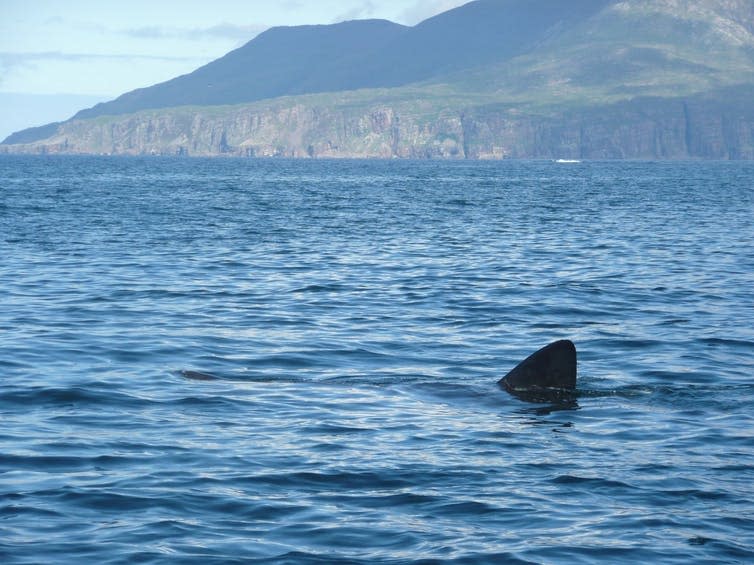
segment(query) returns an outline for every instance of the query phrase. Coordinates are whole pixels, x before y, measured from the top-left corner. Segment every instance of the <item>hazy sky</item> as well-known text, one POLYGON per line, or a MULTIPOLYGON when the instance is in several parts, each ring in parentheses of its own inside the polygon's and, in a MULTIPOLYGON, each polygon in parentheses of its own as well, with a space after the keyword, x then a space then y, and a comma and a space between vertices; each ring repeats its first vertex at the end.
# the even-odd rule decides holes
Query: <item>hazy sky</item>
POLYGON ((464 3, 469 0, 117 0, 0 0, 0 93, 81 94, 112 97, 132 89, 150 85, 191 71, 241 45, 268 27, 276 25, 325 24, 349 19, 382 18, 405 24, 413 24, 427 17, 464 3))

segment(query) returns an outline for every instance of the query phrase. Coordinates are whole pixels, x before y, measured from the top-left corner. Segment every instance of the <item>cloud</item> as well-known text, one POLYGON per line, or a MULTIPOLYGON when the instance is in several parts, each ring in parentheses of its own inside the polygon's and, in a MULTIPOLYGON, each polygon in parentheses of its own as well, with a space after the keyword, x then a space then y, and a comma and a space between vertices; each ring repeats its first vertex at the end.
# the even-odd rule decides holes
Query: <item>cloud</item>
POLYGON ((372 17, 376 10, 375 4, 370 0, 362 0, 361 4, 355 6, 347 11, 340 14, 332 21, 336 22, 341 22, 372 17))
MULTIPOLYGON (((428 18, 467 3, 471 0, 414 0, 396 16, 395 21, 410 25, 414 25, 428 18)), ((352 8, 336 17, 333 21, 338 22, 359 19, 364 19, 372 17, 381 12, 378 1, 370 0, 361 0, 352 8)))
POLYGON ((404 10, 400 16, 400 20, 410 25, 414 25, 426 19, 469 2, 471 0, 415 0, 413 4, 404 10))
POLYGON ((119 32, 130 37, 140 39, 176 39, 193 41, 207 39, 216 39, 236 41, 249 41, 270 26, 255 24, 242 25, 227 23, 222 23, 210 27, 200 28, 177 28, 154 26, 148 26, 123 30, 119 32))
POLYGON ((8 76, 15 72, 21 72, 25 69, 37 69, 40 64, 59 63, 71 63, 101 61, 124 62, 132 63, 141 61, 162 62, 203 63, 204 59, 193 57, 169 56, 162 56, 138 54, 109 54, 87 53, 67 53, 56 51, 48 51, 46 52, 0 52, 0 86, 4 85, 8 76))
MULTIPOLYGON (((85 93, 98 93, 104 88, 110 95, 112 85, 118 83, 118 79, 111 78, 104 82, 93 75, 78 79, 77 85, 69 84, 65 85, 66 81, 70 82, 70 65, 83 65, 88 69, 95 68, 106 74, 114 69, 140 69, 144 72, 155 69, 193 68, 207 62, 205 58, 192 57, 133 54, 68 53, 56 51, 43 52, 0 52, 0 89, 46 93, 55 85, 62 84, 53 88, 61 91, 80 92, 77 88, 84 84, 93 83, 85 93)), ((153 83, 164 79, 163 75, 154 75, 153 83)), ((114 90, 130 89, 127 83, 125 87, 117 86, 114 90)), ((120 72, 121 77, 128 76, 128 70, 120 72)))
POLYGON ((75 62, 97 60, 128 61, 142 60, 179 62, 193 61, 197 59, 193 57, 148 55, 140 54, 111 54, 89 53, 67 53, 56 51, 48 51, 46 52, 0 52, 0 66, 8 68, 18 66, 24 66, 42 61, 75 62))

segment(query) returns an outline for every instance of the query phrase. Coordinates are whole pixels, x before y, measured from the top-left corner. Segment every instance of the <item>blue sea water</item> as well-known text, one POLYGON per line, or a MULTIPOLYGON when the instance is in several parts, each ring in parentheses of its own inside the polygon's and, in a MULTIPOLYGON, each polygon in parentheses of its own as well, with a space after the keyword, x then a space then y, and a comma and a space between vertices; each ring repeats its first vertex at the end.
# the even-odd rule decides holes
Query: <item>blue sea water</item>
POLYGON ((321 161, 2 156, 0 164, 0 558, 3 563, 752 563, 754 554, 754 163, 321 161), (549 341, 570 337, 579 349, 579 397, 574 405, 534 404, 507 395, 495 382, 519 361, 549 341), (185 370, 215 375, 215 380, 187 379, 185 370))

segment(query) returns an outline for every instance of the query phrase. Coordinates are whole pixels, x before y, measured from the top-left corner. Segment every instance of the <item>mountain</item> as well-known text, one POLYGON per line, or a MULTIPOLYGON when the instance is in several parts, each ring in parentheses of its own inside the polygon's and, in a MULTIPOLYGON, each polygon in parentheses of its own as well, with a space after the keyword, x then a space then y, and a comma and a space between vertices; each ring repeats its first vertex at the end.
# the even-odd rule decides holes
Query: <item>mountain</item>
POLYGON ((358 63, 369 58, 402 35, 405 27, 386 21, 369 20, 348 22, 327 26, 278 27, 270 29, 242 47, 188 74, 154 86, 129 92, 112 101, 78 113, 74 118, 83 119, 104 115, 124 114, 146 109, 191 105, 211 105, 234 104, 287 95, 329 91, 350 90, 359 87, 368 80, 358 63))
POLYGON ((350 21, 328 26, 277 27, 270 29, 240 48, 190 74, 147 88, 127 93, 115 100, 78 113, 75 117, 81 119, 183 105, 211 105, 236 104, 289 95, 401 86, 443 75, 453 71, 505 60, 530 50, 558 25, 563 26, 599 10, 609 0, 480 0, 431 18, 411 28, 381 20, 350 21))
POLYGON ((137 91, 77 113, 70 121, 19 132, 6 139, 0 151, 33 151, 379 157, 529 157, 754 158, 754 118, 751 104, 754 81, 754 0, 478 0, 409 27, 381 20, 351 21, 333 25, 273 28, 227 55, 187 75, 137 91))

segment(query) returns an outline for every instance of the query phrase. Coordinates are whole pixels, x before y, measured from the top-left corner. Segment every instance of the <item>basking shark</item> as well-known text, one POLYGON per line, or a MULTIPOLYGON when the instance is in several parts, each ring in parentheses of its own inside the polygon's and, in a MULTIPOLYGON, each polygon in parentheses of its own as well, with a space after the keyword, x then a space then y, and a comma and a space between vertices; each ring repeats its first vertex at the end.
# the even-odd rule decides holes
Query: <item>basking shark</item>
MULTIPOLYGON (((540 349, 525 359, 498 381, 499 385, 511 394, 523 400, 533 402, 548 402, 567 403, 575 401, 576 393, 577 358, 575 345, 569 340, 558 340, 540 349)), ((188 379, 202 381, 216 380, 220 377, 211 374, 190 370, 181 370, 179 374, 188 379)))
POLYGON ((537 402, 542 401, 563 401, 572 400, 575 395, 577 368, 577 358, 575 345, 569 340, 559 340, 548 345, 537 351, 525 359, 500 380, 498 384, 511 394, 525 400, 537 402))

